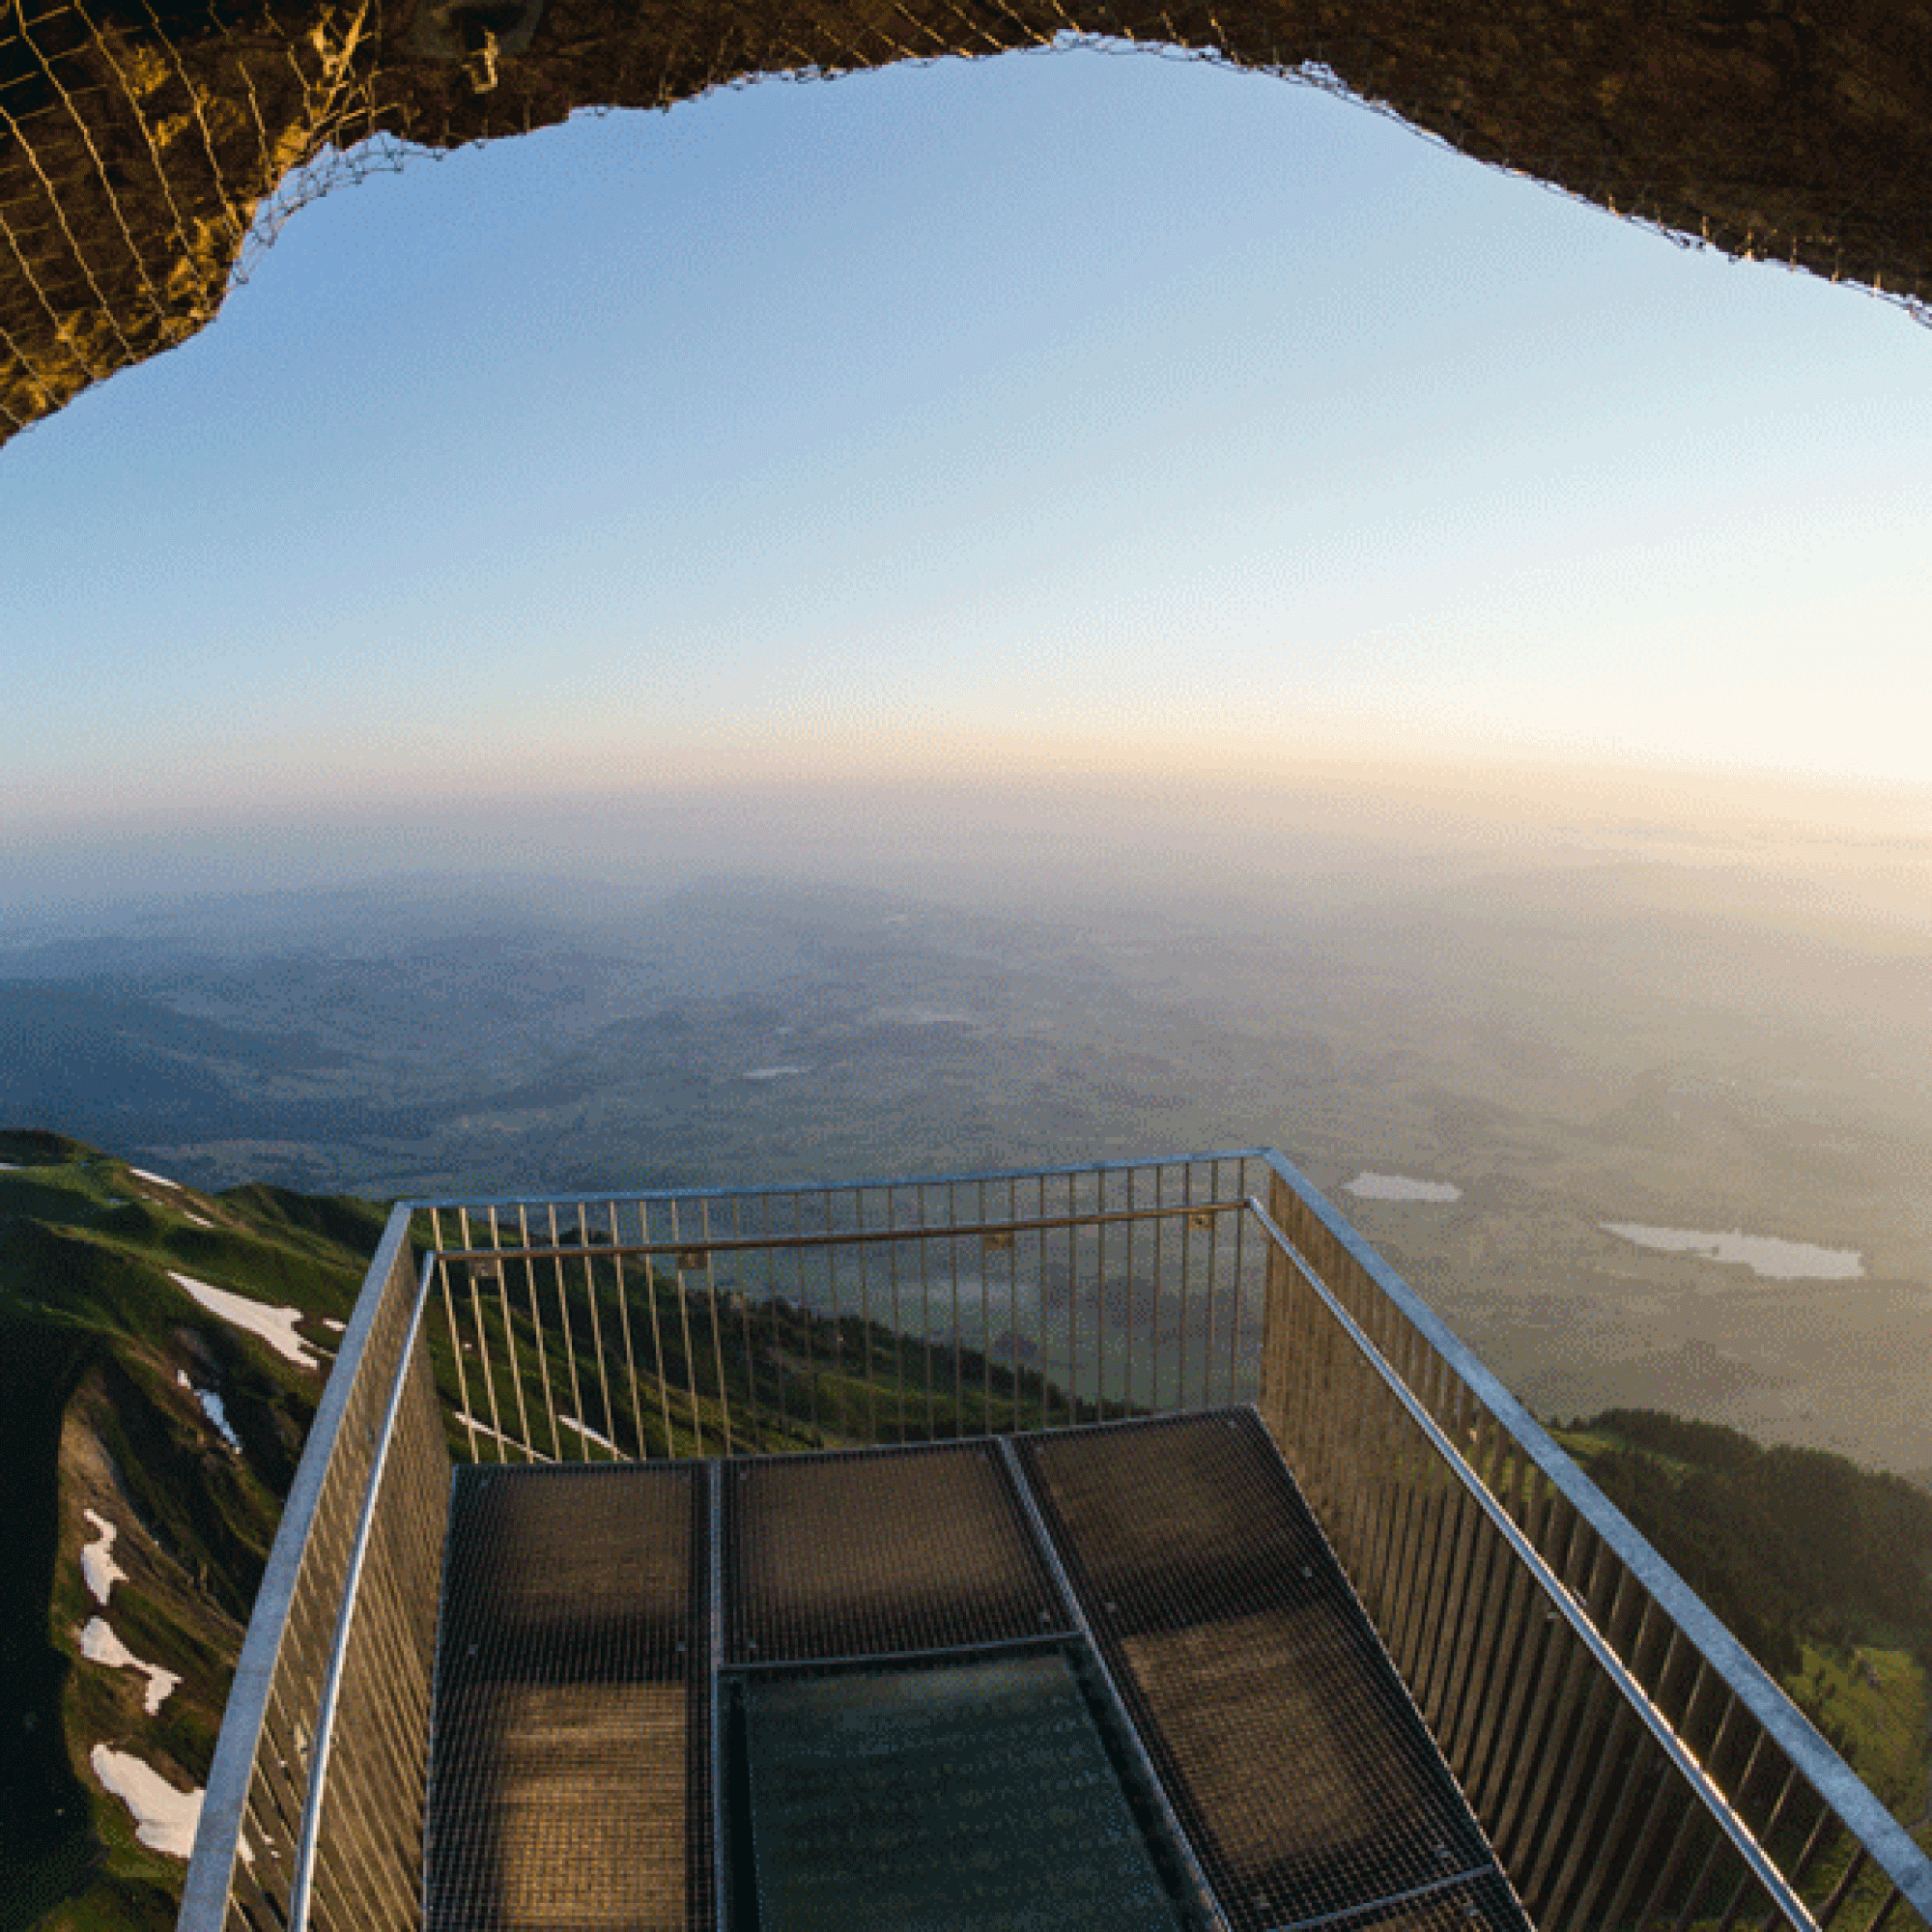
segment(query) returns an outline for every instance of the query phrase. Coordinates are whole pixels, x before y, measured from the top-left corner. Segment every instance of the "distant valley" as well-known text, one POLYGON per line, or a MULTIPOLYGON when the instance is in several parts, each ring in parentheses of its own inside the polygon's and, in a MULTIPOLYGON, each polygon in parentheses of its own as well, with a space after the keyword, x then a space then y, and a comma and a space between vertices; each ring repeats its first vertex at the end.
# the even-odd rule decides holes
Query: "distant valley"
POLYGON ((1522 865, 1478 850, 1342 893, 1328 881, 1064 900, 1035 883, 995 897, 720 877, 639 901, 583 887, 447 882, 185 903, 113 921, 14 923, 0 950, 0 1117, 68 1131, 211 1189, 261 1178, 313 1192, 567 1191, 992 1169, 1262 1143, 1282 1147, 1542 1414, 1658 1406, 1908 1472, 1932 1470, 1932 944, 1913 927, 1784 908, 1749 866, 1522 865), (1783 1279, 1692 1243, 1670 1253, 1614 1230, 1723 1231, 1859 1259, 1783 1279), (1365 1171, 1419 1179, 1436 1198, 1342 1193, 1365 1171))

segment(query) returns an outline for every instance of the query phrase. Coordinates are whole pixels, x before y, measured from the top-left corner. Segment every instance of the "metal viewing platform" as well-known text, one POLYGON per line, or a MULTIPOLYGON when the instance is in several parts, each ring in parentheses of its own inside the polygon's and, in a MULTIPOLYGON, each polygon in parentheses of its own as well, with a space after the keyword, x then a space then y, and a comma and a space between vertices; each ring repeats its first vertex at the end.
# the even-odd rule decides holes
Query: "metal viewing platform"
POLYGON ((1279 1154, 1249 1151, 1141 1164, 806 1188, 399 1206, 338 1355, 265 1576, 218 1745, 180 1922, 184 1932, 988 1932, 1095 1927, 1203 1932, 1749 1927, 1887 1932, 1932 1927, 1932 1865, 1762 1671, 1499 1384, 1279 1154))

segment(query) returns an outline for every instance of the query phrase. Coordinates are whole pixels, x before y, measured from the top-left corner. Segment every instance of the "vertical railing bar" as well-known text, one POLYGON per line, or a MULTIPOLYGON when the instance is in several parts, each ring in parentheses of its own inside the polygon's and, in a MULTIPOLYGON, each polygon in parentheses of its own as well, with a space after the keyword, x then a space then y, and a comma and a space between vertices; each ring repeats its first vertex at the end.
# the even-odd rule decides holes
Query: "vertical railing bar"
MULTIPOLYGON (((1811 1795, 1817 1799, 1820 1809, 1804 1846, 1791 1873, 1791 1881, 1794 1890, 1802 1886, 1808 1877, 1812 1865, 1827 1843, 1832 1826, 1837 1822, 1835 1812, 1822 1794, 1812 1791, 1811 1795)), ((1768 1922, 1767 1932, 1774 1920, 1768 1922)), ((1804 1789, 1810 1789, 1807 1781, 1804 1789)))
MULTIPOLYGON (((734 1266, 743 1266, 748 1271, 735 1277, 741 1285, 734 1292, 737 1295, 741 1348, 746 1375, 751 1415, 749 1448, 754 1450, 766 1446, 767 1435, 758 1388, 757 1365, 752 1311, 753 1298, 749 1291, 749 1268, 752 1258, 751 1251, 740 1249, 734 1266)), ((735 1241, 746 1237, 745 1197, 733 1196, 730 1200, 730 1238, 735 1241)))
MULTIPOLYGON (((1095 1397, 1098 1417, 1105 1420, 1107 1379, 1106 1376, 1107 1298, 1106 1251, 1107 1223, 1102 1217, 1096 1226, 1094 1327, 1096 1358, 1095 1397)), ((1095 1167, 1095 1212, 1103 1217, 1107 1208, 1107 1173, 1104 1167, 1095 1167)))
POLYGON ((933 1361, 933 1336, 930 1310, 929 1239, 923 1232, 927 1225, 926 1206, 927 1188, 922 1181, 917 1193, 919 1226, 922 1232, 916 1244, 919 1260, 922 1315, 921 1327, 924 1348, 926 1408, 925 1439, 929 1442, 937 1439, 935 1382, 933 1361))
MULTIPOLYGON (((949 1235, 948 1241, 952 1286, 952 1348, 953 1378, 953 1401, 952 1435, 955 1440, 964 1435, 963 1365, 961 1351, 959 1258, 959 1236, 954 1232, 949 1235)), ((948 1228, 955 1231, 959 1223, 956 1182, 948 1182, 948 1228)))
MULTIPOLYGON (((1722 1833, 1700 1804, 1682 1804, 1680 1793, 1676 1831, 1659 1863, 1656 1877, 1634 1922, 1641 1927, 1650 1927, 1661 1913, 1702 1831, 1711 1830, 1716 1843, 1721 1843, 1722 1833)), ((1668 1802, 1673 1790, 1673 1781, 1667 1774, 1660 1788, 1653 1809, 1668 1815, 1668 1802)), ((1650 1837, 1662 1821, 1654 1818, 1648 1824, 1634 1872, 1641 1867, 1641 1859, 1648 1854, 1650 1837)), ((1688 1896, 1693 1897, 1701 1890, 1704 1874, 1700 1872, 1688 1896)))
MULTIPOLYGON (((475 1422, 469 1400, 462 1352, 462 1338, 456 1322, 449 1280, 450 1268, 439 1253, 437 1263, 452 1353, 457 1372, 458 1389, 469 1444, 470 1463, 475 1463, 481 1461, 478 1451, 475 1422)), ((497 1444, 501 1461, 501 1443, 497 1444)), ((440 1247, 440 1229, 436 1233, 440 1247)))
MULTIPOLYGON (((497 1463, 507 1462, 493 1376, 490 1371, 488 1350, 476 1263, 465 1264, 469 1276, 479 1360, 479 1374, 488 1398, 491 1429, 496 1439, 497 1463)), ((467 1208, 458 1211, 459 1235, 466 1249, 471 1245, 467 1208)), ((462 1353, 461 1337, 455 1337, 455 1344, 459 1365, 462 1353)), ((473 1453, 474 1428, 470 1431, 473 1453)), ((494 1264, 500 1270, 502 1264, 494 1264)))
MULTIPOLYGON (((1219 1273, 1218 1263, 1220 1215, 1216 1213, 1209 1216, 1207 1264, 1206 1317, 1203 1354, 1203 1378, 1202 1408, 1213 1406, 1212 1382, 1215 1332, 1215 1303, 1219 1273)), ((1218 1159, 1209 1163, 1208 1181, 1210 1200, 1218 1205, 1220 1198, 1221 1165, 1218 1159)))
POLYGON ((1461 1682, 1451 1701, 1443 1746, 1444 1754, 1467 1788, 1474 1760, 1481 1748, 1483 1719, 1493 1716, 1496 1701, 1493 1682, 1499 1639, 1514 1600, 1512 1584, 1520 1568, 1505 1541, 1485 1517, 1477 1526, 1478 1554, 1472 1573, 1475 1616, 1461 1682))
POLYGON ((772 1354, 780 1414, 780 1429, 782 1437, 789 1443, 792 1433, 789 1411, 788 1378, 777 1283, 779 1250, 774 1243, 774 1198, 768 1193, 759 1197, 759 1225, 766 1238, 764 1250, 766 1269, 766 1308, 771 1327, 772 1354))
POLYGON ((705 1705, 709 1718, 709 1779, 711 1790, 711 1875, 712 1896, 705 1918, 718 1927, 724 1925, 729 1895, 726 1858, 725 1802, 722 1728, 723 1716, 720 1678, 724 1650, 723 1492, 726 1473, 724 1463, 709 1461, 703 1469, 706 1514, 707 1604, 705 1670, 708 1693, 705 1705))
MULTIPOLYGON (((1431 1603, 1444 1523, 1446 1491, 1439 1490, 1440 1469, 1427 1454, 1427 1442, 1417 1437, 1419 1470, 1414 1485, 1415 1503, 1409 1527, 1409 1547, 1405 1565, 1406 1584, 1399 1622, 1392 1634, 1391 1649, 1404 1664, 1405 1673, 1421 1704, 1420 1688, 1422 1665, 1421 1640, 1427 1604, 1431 1603)), ((1427 1407, 1427 1380, 1437 1372, 1434 1358, 1426 1362, 1416 1394, 1427 1407)))
MULTIPOLYGON (((1236 1215, 1233 1307, 1230 1316, 1228 1339, 1227 1403, 1232 1406, 1237 1400, 1236 1367, 1244 1299, 1245 1234, 1249 1216, 1245 1211, 1236 1215)), ((1238 1199, 1247 1199, 1247 1160, 1243 1156, 1237 1178, 1238 1199)))
POLYGON ((560 1323, 566 1359, 569 1367, 569 1380, 582 1461, 588 1461, 591 1445, 585 1431, 587 1427, 583 1406, 574 1335, 568 1313, 566 1277, 560 1248, 555 1204, 548 1204, 547 1212, 555 1286, 559 1302, 560 1323))
MULTIPOLYGON (((1425 1602, 1438 1612, 1427 1621, 1434 1637, 1416 1688, 1416 1701, 1434 1731, 1440 1736, 1441 1707, 1453 1652, 1459 1641, 1467 1591, 1467 1573, 1476 1503, 1463 1485, 1451 1485, 1436 1546, 1437 1558, 1431 1570, 1425 1602)), ((1464 1427, 1470 1398, 1460 1378, 1451 1378, 1446 1414, 1437 1415, 1439 1422, 1460 1452, 1465 1451, 1464 1427)))
MULTIPOLYGON (((1181 1278, 1177 1378, 1177 1410, 1184 1412, 1187 1407, 1185 1373, 1187 1357, 1188 1307, 1192 1269, 1192 1211, 1181 1216, 1181 1248, 1180 1261, 1181 1278)), ((1194 1162, 1187 1160, 1181 1163, 1182 1208, 1192 1210, 1194 1203, 1194 1162)))
MULTIPOLYGON (((612 1257, 617 1293, 619 1321, 624 1340, 625 1356, 633 1411, 635 1457, 641 1462, 646 1456, 646 1435, 642 1420, 640 1393, 635 1359, 635 1348, 628 1297, 628 1279, 619 1236, 620 1223, 618 1204, 613 1199, 609 1205, 614 1253, 612 1257)), ((649 1266, 646 1261, 644 1264, 647 1285, 649 1278, 649 1266)))
MULTIPOLYGON (((677 1455, 671 1412, 668 1363, 664 1341, 659 1304, 657 1263, 647 1258, 643 1264, 653 1343, 656 1358, 656 1376, 665 1438, 665 1456, 673 1460, 677 1455)), ((639 1201, 639 1228, 645 1246, 651 1245, 649 1203, 639 1201)))
POLYGON ((508 1262, 503 1258, 503 1237, 497 1208, 493 1206, 488 1210, 491 1246, 496 1253, 497 1283, 504 1331, 506 1360, 516 1400, 522 1444, 526 1463, 535 1459, 534 1440, 529 1422, 524 1380, 517 1351, 514 1328, 515 1324, 507 1288, 508 1262))
MULTIPOLYGON (((858 1245, 861 1275, 861 1312, 867 1405, 868 1444, 878 1444, 876 1383, 872 1367, 873 1353, 872 1331, 869 1308, 871 1243, 861 1241, 858 1245)), ((866 1232, 866 1207, 864 1190, 855 1190, 854 1196, 858 1232, 866 1232)))
MULTIPOLYGON (((1538 1768, 1527 1801, 1511 1824, 1521 1829, 1521 1861, 1537 1860, 1528 1886, 1519 1886, 1527 1900, 1531 1889, 1540 1887, 1550 1863, 1560 1850, 1555 1828, 1567 1811, 1574 1790, 1574 1772, 1582 1742, 1595 1716, 1595 1696, 1607 1684, 1581 1637, 1565 1622, 1569 1640, 1563 1650, 1554 1704, 1539 1730, 1531 1760, 1538 1768)), ((1632 1605, 1640 1600, 1633 1579, 1606 1544, 1596 1541, 1591 1578, 1606 1591, 1604 1621, 1621 1614, 1626 1585, 1630 1585, 1632 1605)), ((1509 1858, 1513 1871, 1519 1861, 1509 1858)))
MULTIPOLYGON (((990 1297, 988 1236, 981 1235, 979 1239, 980 1347, 981 1357, 981 1399, 980 1435, 984 1435, 992 1432, 990 1297)), ((982 1227, 987 1222, 986 1182, 982 1179, 977 1183, 978 1220, 982 1227)))
MULTIPOLYGON (((1034 1235, 1034 1274, 1036 1290, 1035 1359, 1037 1368, 1037 1412, 1034 1427, 1043 1430, 1051 1426, 1049 1398, 1051 1357, 1048 1350, 1046 1284, 1050 1268, 1049 1238, 1043 1227, 1034 1235)), ((1045 1201, 1046 1183, 1044 1175, 1036 1176, 1036 1219, 1043 1223, 1046 1219, 1045 1201)))
MULTIPOLYGON (((1668 1806, 1684 1804, 1685 1786, 1661 1752, 1652 1752, 1658 1764, 1658 1784, 1636 1840, 1621 1855, 1621 1876, 1602 1923, 1621 1925, 1632 1895, 1654 1847, 1668 1806)), ((1599 1899, 1612 1875, 1605 1859, 1600 1857, 1596 1873, 1571 1917, 1573 1924, 1582 1928, 1593 1923, 1599 1899)), ((1638 1793, 1640 1780, 1633 1775, 1626 1779, 1626 1794, 1605 1839, 1605 1848, 1617 1843, 1638 1793)), ((1655 1680, 1661 1691, 1667 1679, 1682 1633, 1673 1628, 1664 1660, 1655 1680)), ((1691 1703, 1701 1698, 1708 1675, 1708 1662, 1694 1653, 1694 1679, 1691 1703)), ((1690 1733, 1688 1720, 1678 1728, 1689 1748, 1690 1733)), ((1682 1815, 1685 1821, 1702 1807, 1693 1804, 1682 1815)))
MULTIPOLYGON (((1688 1932, 1693 1919, 1696 1904, 1710 1886, 1727 1842, 1719 1831, 1686 1896, 1671 1932, 1688 1932)), ((1769 1734, 1760 1727, 1733 1792, 1733 1804, 1740 1817, 1747 1820, 1747 1806, 1749 1801, 1749 1788, 1754 1781, 1760 1763, 1771 1745, 1769 1734)), ((1725 1722, 1744 1707, 1733 1693, 1725 1722)))
POLYGON ((553 1460, 561 1463, 560 1435, 557 1423, 554 1393, 544 1338, 544 1326, 537 1294, 535 1260, 528 1252, 532 1245, 529 1235, 527 1204, 519 1204, 517 1210, 519 1231, 526 1253, 524 1259, 531 1310, 531 1316, 553 1442, 553 1460))
MULTIPOLYGON (((900 1242, 895 1238, 887 1244, 888 1269, 895 1384, 897 1391, 896 1439, 902 1443, 907 1439, 905 1337, 900 1306, 899 1278, 900 1242)), ((895 1236, 898 1228, 897 1194, 895 1186, 888 1185, 886 1207, 886 1225, 895 1236)))
POLYGON ((1121 1388, 1130 1407, 1134 1402, 1134 1322, 1136 1319, 1136 1295, 1134 1292, 1134 1250, 1140 1223, 1134 1219, 1134 1180, 1140 1172, 1139 1167, 1130 1167, 1126 1173, 1126 1334, 1121 1368, 1121 1388))
MULTIPOLYGON (((1643 1785, 1639 1768, 1634 1764, 1620 1776, 1614 1776, 1639 1723, 1628 1701, 1618 1697, 1614 1702, 1602 1751, 1582 1797, 1584 1821, 1571 1834, 1570 1853, 1540 1923, 1553 1929, 1560 1920, 1567 1932, 1585 1932, 1594 1924, 1588 1913, 1599 1889, 1610 1877, 1612 1848, 1620 1841, 1643 1785), (1607 1825, 1601 1821, 1615 1800, 1607 1825)), ((1642 1739, 1635 1740, 1637 1752, 1641 1756, 1642 1739)))
POLYGON ((1897 1906, 1902 1902, 1903 1895, 1899 1887, 1894 1883, 1862 1932, 1883 1932, 1897 1906))
MULTIPOLYGON (((1499 1656, 1518 1661, 1510 1672, 1504 1704, 1480 1765, 1474 1772, 1470 1795, 1475 1808, 1492 1832, 1500 1819, 1503 1790, 1514 1777, 1522 1737, 1527 1731, 1556 1652, 1557 1610, 1546 1599, 1528 1566, 1521 1566, 1522 1585, 1513 1639, 1499 1656)), ((1561 1550, 1547 1546, 1546 1540, 1557 1492, 1531 1463, 1532 1497, 1526 1509, 1524 1530, 1533 1546, 1547 1551, 1552 1573, 1566 1582, 1570 1536, 1561 1550)), ((1570 1517, 1572 1537, 1577 1519, 1570 1517)))
MULTIPOLYGON (((1020 1391, 1025 1388, 1019 1366, 1027 1358, 1020 1335, 1020 1236, 1009 1234, 1007 1237, 1007 1332, 1013 1339, 1007 1369, 1012 1378, 1012 1435, 1020 1435, 1020 1391)), ((1009 1178, 1007 1181, 1007 1220, 1020 1220, 1020 1182, 1009 1178)))
MULTIPOLYGON (((1553 1921, 1559 1906, 1567 1903, 1583 1853, 1593 1845, 1593 1833, 1570 1825, 1579 1795, 1588 1816, 1595 1818, 1609 1790, 1599 1769, 1612 1761, 1623 1741, 1625 1720, 1635 1721, 1628 1700, 1617 1693, 1606 1673, 1595 1670, 1582 1725, 1570 1751, 1562 1792, 1545 1835, 1548 1842, 1530 1886, 1540 1899, 1539 1921, 1553 1921), (1607 1725, 1598 1730, 1591 1718, 1605 1697, 1611 1703, 1607 1725), (1592 1737, 1602 1740, 1592 1747, 1592 1737)), ((1614 1641, 1611 1647, 1634 1671, 1645 1650, 1659 1611, 1654 1599, 1632 1579, 1638 1606, 1634 1638, 1628 1649, 1614 1641)))
POLYGON ((1164 1289, 1164 1256, 1167 1223, 1160 1210, 1164 1206, 1167 1163, 1158 1161, 1155 1166, 1155 1215, 1152 1229, 1154 1256, 1152 1308, 1150 1343, 1151 1408, 1156 1413, 1163 1412, 1160 1384, 1160 1346, 1162 1330, 1162 1307, 1164 1289))
POLYGON ((1870 1860, 1869 1846, 1859 1843, 1844 1871, 1817 1916, 1817 1922, 1822 1932, 1827 1932, 1870 1860))
POLYGON ((710 1199, 701 1197, 699 1205, 704 1273, 724 1454, 727 1459, 733 1455, 733 1435, 729 1394, 720 1320, 720 1293, 711 1244, 710 1199))
MULTIPOLYGON (((611 1401, 606 1355, 603 1343, 593 1259, 590 1250, 590 1235, 585 1204, 580 1203, 577 1208, 579 1237, 583 1247, 583 1273, 592 1329, 592 1339, 603 1410, 603 1431, 609 1445, 608 1456, 611 1461, 619 1460, 613 1406, 611 1401)), ((587 1461, 590 1442, 586 1433, 585 1447, 587 1461)), ((587 1425, 587 1418, 580 1416, 580 1422, 587 1425)))
POLYGON ((706 1455, 705 1436, 698 1386, 699 1378, 697 1353, 692 1338, 686 1276, 686 1257, 678 1199, 674 1198, 668 1204, 670 1240, 678 1246, 673 1256, 679 1325, 684 1353, 684 1376, 695 1435, 694 1455, 701 1459, 706 1455))

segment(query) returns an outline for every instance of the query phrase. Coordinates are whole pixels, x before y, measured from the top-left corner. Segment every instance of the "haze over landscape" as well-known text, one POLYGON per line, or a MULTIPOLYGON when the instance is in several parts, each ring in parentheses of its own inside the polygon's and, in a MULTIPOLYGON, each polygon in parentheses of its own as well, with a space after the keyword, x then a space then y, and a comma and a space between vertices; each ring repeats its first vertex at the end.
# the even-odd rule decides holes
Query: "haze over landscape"
POLYGON ((1915 1394, 1932 1323, 1926 1207, 1928 878, 1926 447, 1932 343, 1902 312, 1790 274, 1704 258, 1461 159, 1316 92, 1194 64, 1073 52, 724 93, 663 117, 610 117, 378 177, 302 212, 207 335, 85 397, 0 462, 8 563, 0 626, 20 700, 0 721, 0 1111, 224 1183, 253 1178, 377 1193, 452 1182, 572 1186, 984 1164, 1269 1140, 1335 1189, 1365 1171, 1460 1188, 1453 1202, 1346 1196, 1350 1211, 1541 1409, 1651 1401, 1913 1468, 1932 1466, 1932 1419, 1915 1394), (1617 1226, 1777 1237, 1857 1255, 1857 1273, 1808 1281, 1615 1235, 1617 1226))

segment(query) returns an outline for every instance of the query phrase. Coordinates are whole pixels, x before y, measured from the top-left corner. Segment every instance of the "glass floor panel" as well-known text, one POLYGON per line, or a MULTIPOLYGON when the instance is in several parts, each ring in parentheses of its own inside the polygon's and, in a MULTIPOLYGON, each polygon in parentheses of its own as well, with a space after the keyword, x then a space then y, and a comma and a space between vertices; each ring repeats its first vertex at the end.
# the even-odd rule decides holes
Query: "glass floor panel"
POLYGON ((1080 1682, 1065 1653, 811 1674, 746 1674, 733 1682, 726 1755, 734 1761, 733 1932, 833 1932, 847 1926, 884 1932, 1172 1932, 1194 1923, 1171 1895, 1080 1682))

